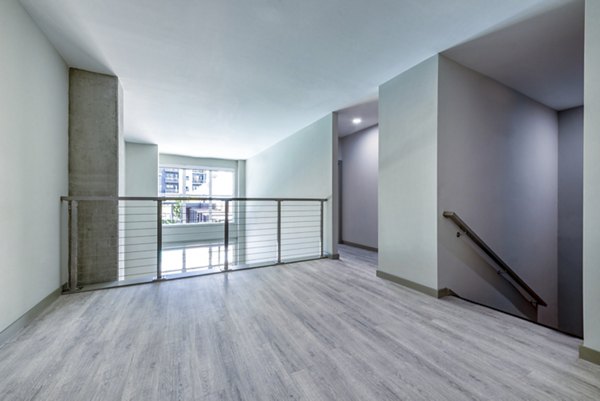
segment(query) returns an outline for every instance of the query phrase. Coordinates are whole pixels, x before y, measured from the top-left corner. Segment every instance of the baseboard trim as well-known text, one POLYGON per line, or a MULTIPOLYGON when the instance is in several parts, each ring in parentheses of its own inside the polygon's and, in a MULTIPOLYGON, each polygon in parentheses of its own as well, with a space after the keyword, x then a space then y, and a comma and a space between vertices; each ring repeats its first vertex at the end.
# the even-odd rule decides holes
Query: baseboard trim
POLYGON ((62 292, 62 286, 55 290, 39 302, 6 328, 0 332, 0 347, 9 341, 22 329, 32 322, 36 318, 53 302, 59 297, 62 292))
POLYGON ((506 315, 540 326, 544 327, 568 336, 580 339, 583 339, 581 335, 576 334, 564 331, 556 327, 550 326, 530 319, 523 316, 512 313, 495 307, 478 302, 461 296, 451 290, 450 289, 451 295, 466 302, 499 312, 506 315))
POLYGON ((580 345, 579 350, 579 357, 584 360, 600 365, 600 351, 587 347, 583 345, 580 345))
POLYGON ((437 289, 431 288, 421 284, 408 280, 386 272, 379 270, 376 271, 376 276, 383 279, 387 280, 422 293, 436 298, 441 298, 446 296, 453 295, 453 293, 449 288, 437 289))
POLYGON ((335 254, 330 254, 326 256, 330 259, 336 260, 340 259, 340 255, 337 253, 335 254))
POLYGON ((346 245, 374 252, 378 252, 378 248, 364 245, 344 240, 339 243, 346 245))
POLYGON ((447 288, 441 288, 443 289, 439 289, 438 292, 437 297, 440 298, 451 296, 456 296, 456 292, 455 294, 451 289, 447 288))

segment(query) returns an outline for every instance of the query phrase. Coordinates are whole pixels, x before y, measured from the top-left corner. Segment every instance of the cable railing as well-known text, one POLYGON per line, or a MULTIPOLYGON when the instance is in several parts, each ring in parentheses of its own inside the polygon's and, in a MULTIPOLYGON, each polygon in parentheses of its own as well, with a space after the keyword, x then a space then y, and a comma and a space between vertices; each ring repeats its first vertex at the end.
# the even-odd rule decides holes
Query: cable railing
MULTIPOLYGON (((454 222, 462 232, 474 242, 498 267, 497 274, 506 280, 524 297, 535 307, 539 305, 543 306, 547 306, 546 302, 514 271, 462 220, 455 212, 449 211, 444 211, 443 216, 454 222)), ((457 232, 457 237, 461 236, 461 232, 457 232)))
POLYGON ((126 197, 68 196, 60 199, 68 205, 68 232, 67 236, 68 260, 68 281, 65 291, 72 291, 110 287, 274 265, 325 257, 324 246, 324 203, 328 200, 315 198, 220 198, 198 197, 126 197))

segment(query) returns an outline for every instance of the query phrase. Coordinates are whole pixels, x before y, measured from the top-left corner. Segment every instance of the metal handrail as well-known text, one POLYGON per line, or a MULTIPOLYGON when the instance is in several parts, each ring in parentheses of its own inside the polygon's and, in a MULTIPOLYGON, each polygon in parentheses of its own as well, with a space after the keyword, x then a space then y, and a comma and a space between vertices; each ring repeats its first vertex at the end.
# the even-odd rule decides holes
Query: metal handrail
MULTIPOLYGON (((504 277, 509 283, 517 288, 514 283, 515 283, 527 293, 533 299, 528 301, 535 306, 540 305, 547 306, 547 303, 515 272, 465 223, 455 212, 449 211, 444 211, 443 216, 451 220, 480 248, 501 268, 497 272, 500 276, 504 277), (511 280, 509 280, 502 274, 505 273, 509 276, 511 280)), ((456 236, 460 236, 459 232, 456 236)))

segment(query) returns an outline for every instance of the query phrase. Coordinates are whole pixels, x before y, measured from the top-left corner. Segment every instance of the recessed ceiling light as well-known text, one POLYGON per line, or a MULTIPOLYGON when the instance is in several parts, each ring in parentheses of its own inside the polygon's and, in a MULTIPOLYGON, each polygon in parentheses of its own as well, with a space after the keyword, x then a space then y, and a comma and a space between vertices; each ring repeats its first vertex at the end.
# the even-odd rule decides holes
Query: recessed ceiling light
POLYGON ((360 118, 353 118, 352 123, 356 125, 361 123, 362 121, 362 119, 360 118))

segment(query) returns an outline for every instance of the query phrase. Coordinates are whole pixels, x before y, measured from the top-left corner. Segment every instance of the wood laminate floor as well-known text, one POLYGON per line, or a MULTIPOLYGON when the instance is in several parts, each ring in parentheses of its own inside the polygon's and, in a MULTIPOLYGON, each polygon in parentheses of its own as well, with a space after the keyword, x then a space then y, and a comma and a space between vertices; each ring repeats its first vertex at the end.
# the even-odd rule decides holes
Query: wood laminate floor
POLYGON ((0 347, 0 401, 43 400, 78 401, 111 400, 445 400, 600 400, 600 367, 578 359, 576 350, 581 341, 534 324, 454 298, 435 299, 375 277, 375 254, 343 246, 341 261, 324 260, 124 288, 63 296, 14 340, 0 347))

